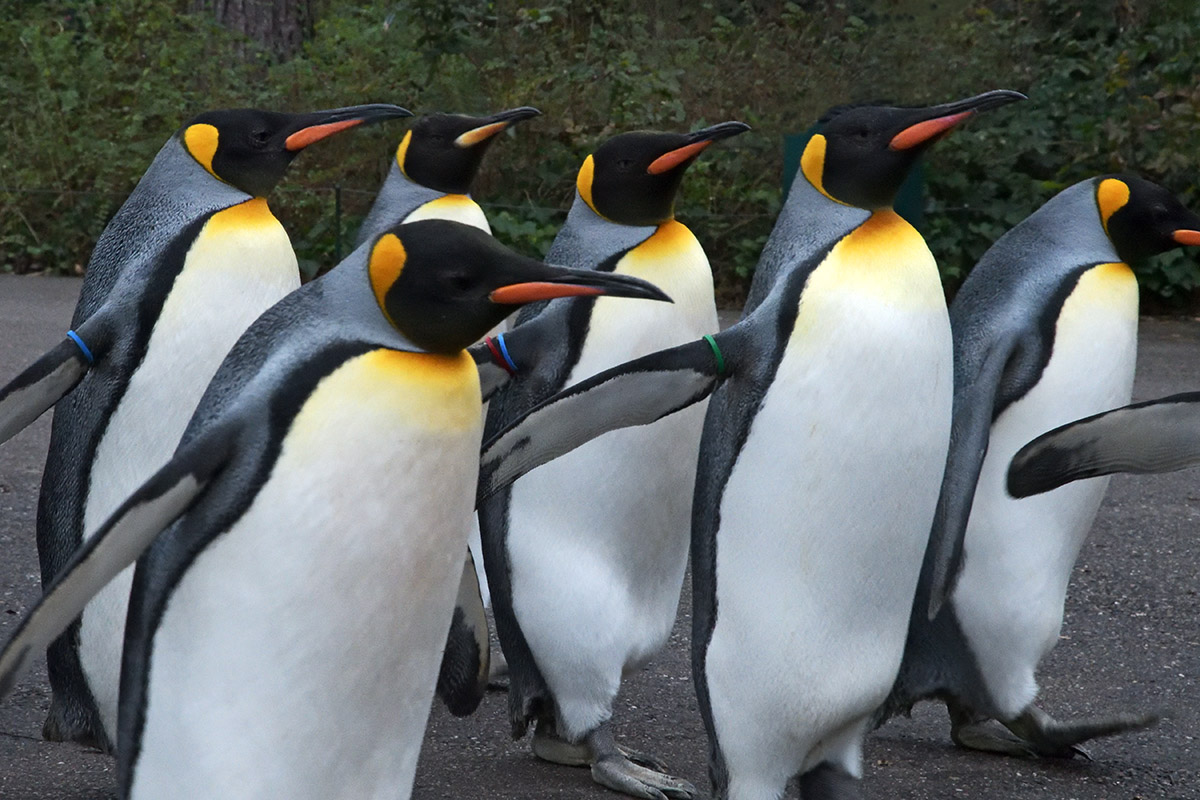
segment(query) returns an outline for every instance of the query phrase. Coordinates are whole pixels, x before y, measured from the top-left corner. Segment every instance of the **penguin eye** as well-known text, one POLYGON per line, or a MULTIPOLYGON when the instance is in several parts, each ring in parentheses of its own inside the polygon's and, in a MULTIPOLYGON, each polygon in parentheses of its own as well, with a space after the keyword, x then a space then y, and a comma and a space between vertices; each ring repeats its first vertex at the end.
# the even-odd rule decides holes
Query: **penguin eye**
POLYGON ((871 131, 866 128, 860 128, 854 134, 857 139, 861 141, 865 141, 871 137, 871 131))
POLYGON ((616 162, 617 168, 623 171, 630 171, 633 167, 633 161, 629 159, 621 159, 616 162))
POLYGON ((449 276, 448 281, 453 290, 457 292, 465 292, 471 288, 474 284, 472 277, 468 274, 464 273, 456 273, 449 276))
POLYGON ((263 147, 269 142, 271 135, 269 131, 264 129, 259 129, 251 132, 250 139, 253 144, 258 147, 263 147))

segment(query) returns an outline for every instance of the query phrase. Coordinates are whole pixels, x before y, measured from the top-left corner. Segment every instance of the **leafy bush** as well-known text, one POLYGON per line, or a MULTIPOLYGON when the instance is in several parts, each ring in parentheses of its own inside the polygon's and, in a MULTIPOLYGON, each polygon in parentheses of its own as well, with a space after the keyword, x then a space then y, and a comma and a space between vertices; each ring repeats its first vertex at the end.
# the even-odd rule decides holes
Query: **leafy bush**
MULTIPOLYGON (((0 44, 9 55, 0 66, 0 86, 8 100, 0 115, 0 270, 80 270, 98 234, 165 139, 187 118, 207 108, 251 105, 301 110, 372 101, 396 102, 412 109, 485 112, 528 103, 546 112, 495 143, 475 190, 500 238, 529 253, 544 253, 568 206, 578 164, 598 142, 618 131, 640 128, 686 130, 732 118, 750 123, 755 130, 714 147, 690 169, 676 211, 706 245, 724 301, 739 300, 779 207, 783 136, 806 129, 826 107, 858 99, 932 104, 1001 86, 1026 91, 1031 101, 987 114, 930 151, 924 232, 952 289, 994 239, 1067 184, 1105 171, 1135 170, 1179 193, 1193 207, 1200 207, 1193 160, 1200 149, 1200 9, 1183 0, 1127 4, 1109 0, 983 1, 932 12, 909 0, 808 0, 779 5, 753 0, 626 0, 601 5, 565 0, 500 3, 483 0, 329 0, 302 55, 282 64, 187 9, 184 0, 53 0, 34 4, 0 0, 0 44)), ((391 124, 336 138, 303 154, 272 200, 309 272, 331 264, 347 250, 391 159, 400 128, 391 124), (341 187, 341 214, 334 214, 334 186, 341 187)), ((1142 288, 1157 302, 1181 306, 1195 301, 1200 283, 1192 254, 1172 253, 1141 269, 1142 288)))

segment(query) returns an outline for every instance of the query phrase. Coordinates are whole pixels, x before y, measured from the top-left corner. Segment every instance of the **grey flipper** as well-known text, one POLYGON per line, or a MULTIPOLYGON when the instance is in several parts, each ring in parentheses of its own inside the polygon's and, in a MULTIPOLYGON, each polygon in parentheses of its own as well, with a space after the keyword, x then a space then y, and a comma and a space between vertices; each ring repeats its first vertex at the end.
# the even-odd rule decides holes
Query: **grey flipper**
MULTIPOLYGON (((649 424, 706 398, 726 371, 719 368, 715 348, 703 339, 648 355, 599 373, 547 399, 497 433, 483 448, 477 502, 481 502, 531 470, 570 451, 611 430, 649 424)), ((718 334, 713 337, 720 347, 724 334, 718 334)))
POLYGON ((477 579, 473 557, 468 549, 460 582, 454 611, 436 685, 437 694, 454 716, 467 716, 474 712, 486 693, 490 668, 490 651, 489 628, 477 579))
POLYGON ((542 393, 547 392, 555 379, 562 377, 550 361, 565 350, 565 343, 553 337, 562 335, 567 315, 564 307, 552 313, 532 319, 508 331, 472 346, 469 351, 479 370, 482 401, 487 404, 501 389, 510 406, 520 394, 519 402, 533 404, 525 381, 532 381, 542 393), (518 374, 521 378, 510 386, 510 382, 518 374), (511 364, 503 359, 506 351, 511 364), (508 394, 516 389, 516 395, 508 394))
POLYGON ((7 440, 30 424, 78 384, 87 372, 94 358, 103 356, 98 347, 98 341, 88 342, 88 337, 80 336, 87 343, 93 359, 88 358, 78 344, 70 338, 65 339, 32 364, 0 390, 0 444, 7 440))
POLYGON ((121 571, 135 561, 160 532, 186 511, 223 465, 236 437, 228 432, 198 446, 183 450, 122 504, 108 521, 77 552, 0 653, 0 699, 8 693, 18 678, 30 654, 40 652, 76 619, 91 598, 121 571))
POLYGON ((1021 448, 1013 458, 1008 471, 1007 488, 1014 497, 1024 497, 1048 491, 1076 480, 1120 472, 1147 474, 1173 471, 1200 464, 1200 393, 1185 393, 1120 408, 1070 423, 1043 434, 1021 448))
POLYGON ((955 394, 949 451, 923 568, 923 585, 927 588, 928 600, 926 612, 929 620, 934 618, 953 589, 954 581, 962 565, 963 543, 978 480, 987 451, 990 432, 1001 384, 1020 338, 1015 334, 1001 337, 992 344, 978 370, 965 385, 959 386, 955 394))

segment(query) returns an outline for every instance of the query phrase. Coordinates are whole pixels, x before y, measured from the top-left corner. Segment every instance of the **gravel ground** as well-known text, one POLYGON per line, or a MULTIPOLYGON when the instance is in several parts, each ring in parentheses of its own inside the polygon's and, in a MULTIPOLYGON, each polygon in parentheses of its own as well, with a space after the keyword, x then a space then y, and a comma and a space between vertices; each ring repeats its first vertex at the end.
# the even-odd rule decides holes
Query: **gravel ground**
MULTIPOLYGON (((1093 761, 1029 761, 959 751, 949 743, 944 713, 931 703, 918 707, 912 718, 894 721, 870 737, 865 750, 865 796, 898 800, 952 797, 1019 799, 1135 800, 1200 798, 1200 540, 1194 533, 1200 512, 1200 484, 1194 471, 1164 476, 1115 478, 1074 574, 1061 641, 1041 669, 1043 707, 1062 718, 1127 710, 1162 710, 1170 715, 1152 731, 1092 743, 1093 761)), ((535 761, 526 744, 509 739, 505 696, 492 693, 473 717, 458 720, 434 706, 418 772, 414 797, 504 800, 508 798, 583 798, 616 796, 592 784, 586 770, 556 767, 535 761)), ((103 800, 116 797, 112 760, 76 746, 41 742, 39 729, 50 700, 43 667, 37 667, 0 706, 0 799, 103 800)), ((707 790, 704 736, 691 686, 687 653, 690 612, 687 588, 671 644, 645 670, 629 679, 616 707, 617 732, 628 745, 659 755, 675 772, 707 790)), ((34 537, 36 495, 49 432, 48 415, 0 448, 0 639, 6 640, 39 594, 34 537)), ((6 380, 61 338, 81 283, 73 279, 0 276, 0 381, 6 380)), ((1136 400, 1200 388, 1200 322, 1143 319, 1136 400)))

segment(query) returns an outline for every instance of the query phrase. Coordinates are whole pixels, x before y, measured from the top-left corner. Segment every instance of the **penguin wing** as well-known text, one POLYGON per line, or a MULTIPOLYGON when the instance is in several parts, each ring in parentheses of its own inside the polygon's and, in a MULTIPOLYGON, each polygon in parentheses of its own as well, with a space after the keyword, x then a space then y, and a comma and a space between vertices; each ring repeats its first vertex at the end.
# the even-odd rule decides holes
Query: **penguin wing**
POLYGON ((960 386, 956 388, 949 449, 942 483, 925 557, 930 576, 928 588, 928 612, 931 620, 953 590, 963 560, 963 543, 977 484, 988 447, 991 426, 1004 375, 1020 339, 1019 334, 998 337, 992 345, 974 375, 965 383, 957 376, 960 386))
POLYGON ((724 359, 716 343, 724 333, 645 356, 599 373, 541 402, 497 433, 482 449, 477 504, 533 469, 568 452, 598 436, 614 429, 649 424, 706 398, 725 375, 724 359))
POLYGON ((81 325, 78 333, 73 331, 61 342, 32 364, 0 390, 0 444, 25 428, 56 403, 81 381, 94 361, 106 354, 110 340, 101 314, 97 314, 81 325))
POLYGON ((459 586, 458 594, 436 686, 437 693, 452 714, 462 717, 474 712, 486 694, 490 665, 489 628, 472 555, 468 549, 459 586))
POLYGON ((137 559, 159 533, 187 510, 226 462, 237 436, 219 435, 202 438, 179 453, 126 500, 99 530, 74 555, 0 653, 0 698, 6 696, 22 672, 30 653, 41 652, 80 614, 91 598, 122 570, 137 559))
MULTIPOLYGON (((513 376, 521 375, 518 385, 525 389, 530 389, 529 377, 534 376, 539 387, 548 380, 553 380, 552 356, 546 356, 545 342, 563 340, 567 323, 562 313, 546 313, 472 346, 469 350, 479 370, 482 401, 487 404, 501 388, 507 393, 514 389, 507 388, 513 376)), ((526 402, 528 398, 522 397, 519 402, 526 402)))
POLYGON ((1147 474, 1173 471, 1200 464, 1200 393, 1192 392, 1130 405, 1072 422, 1043 434, 1021 448, 1010 463, 1007 481, 1008 491, 1015 497, 1024 497, 1048 491, 1076 480, 1121 472, 1147 474))

